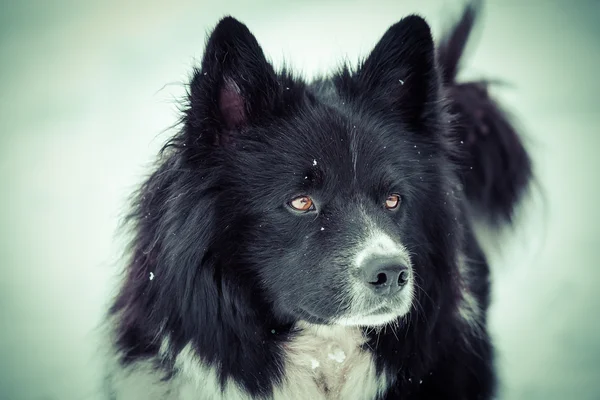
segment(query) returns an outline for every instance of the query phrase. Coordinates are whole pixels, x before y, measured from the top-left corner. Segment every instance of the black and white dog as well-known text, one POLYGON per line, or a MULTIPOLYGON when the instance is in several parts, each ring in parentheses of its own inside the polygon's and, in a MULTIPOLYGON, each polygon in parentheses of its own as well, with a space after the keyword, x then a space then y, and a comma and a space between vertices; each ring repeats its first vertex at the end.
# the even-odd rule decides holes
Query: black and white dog
POLYGON ((494 394, 493 348, 485 325, 489 296, 488 266, 472 230, 473 220, 484 219, 493 224, 510 223, 513 210, 532 177, 530 160, 515 130, 486 91, 486 82, 456 83, 457 66, 477 10, 471 5, 451 31, 435 47, 428 24, 419 16, 409 16, 390 27, 368 56, 356 66, 342 68, 308 83, 286 70, 275 72, 248 28, 230 16, 221 20, 210 34, 200 68, 194 71, 179 133, 164 146, 157 168, 137 192, 129 219, 134 235, 123 285, 110 311, 111 339, 116 360, 107 377, 107 392, 111 399, 490 399, 494 394))

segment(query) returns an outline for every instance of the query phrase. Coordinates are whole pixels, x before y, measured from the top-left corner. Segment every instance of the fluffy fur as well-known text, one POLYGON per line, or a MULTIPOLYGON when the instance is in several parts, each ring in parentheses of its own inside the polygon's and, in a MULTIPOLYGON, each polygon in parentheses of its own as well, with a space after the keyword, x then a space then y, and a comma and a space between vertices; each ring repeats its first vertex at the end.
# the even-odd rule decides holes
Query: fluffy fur
POLYGON ((247 27, 230 16, 221 20, 210 35, 200 69, 194 71, 180 132, 165 146, 156 169, 137 192, 129 219, 134 237, 122 287, 109 313, 115 359, 107 377, 107 393, 111 399, 491 399, 495 386, 492 345, 485 326, 489 298, 488 265, 469 224, 475 214, 498 223, 508 221, 530 177, 530 162, 519 138, 481 82, 455 83, 458 63, 474 19, 475 7, 469 7, 453 30, 435 48, 428 24, 418 16, 408 16, 388 29, 373 50, 356 68, 346 67, 308 83, 286 71, 275 72, 247 27), (298 212, 292 204, 300 195, 311 208, 298 212))

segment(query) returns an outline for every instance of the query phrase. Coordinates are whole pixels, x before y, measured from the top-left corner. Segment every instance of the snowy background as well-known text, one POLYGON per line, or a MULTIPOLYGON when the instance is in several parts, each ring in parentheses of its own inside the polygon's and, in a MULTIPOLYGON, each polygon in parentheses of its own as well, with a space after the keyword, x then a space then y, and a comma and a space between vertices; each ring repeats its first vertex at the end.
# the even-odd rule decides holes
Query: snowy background
MULTIPOLYGON (((176 104, 192 66, 201 58, 206 33, 222 15, 231 14, 246 22, 277 66, 285 59, 309 76, 329 68, 346 55, 352 60, 366 53, 389 25, 408 13, 418 12, 427 17, 438 35, 444 18, 460 10, 459 2, 448 0, 341 1, 132 1, 0 0, 0 275, 0 398, 10 400, 98 400, 99 368, 96 358, 96 328, 109 295, 123 244, 115 232, 128 193, 142 177, 153 155, 171 132, 168 128, 177 120, 176 104)), ((499 77, 512 84, 497 94, 519 118, 536 163, 539 184, 521 214, 518 227, 504 238, 487 241, 494 254, 495 293, 491 324, 498 346, 503 399, 600 399, 600 264, 596 257, 600 244, 598 169, 600 165, 600 80, 596 74, 600 69, 600 1, 497 0, 488 1, 464 75, 499 77)))

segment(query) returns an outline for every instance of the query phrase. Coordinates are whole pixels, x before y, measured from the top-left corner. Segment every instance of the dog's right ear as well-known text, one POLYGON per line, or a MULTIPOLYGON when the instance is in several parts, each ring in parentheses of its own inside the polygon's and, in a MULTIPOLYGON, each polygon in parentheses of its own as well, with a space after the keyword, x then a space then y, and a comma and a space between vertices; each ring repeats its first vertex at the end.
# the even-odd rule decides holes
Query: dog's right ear
POLYGON ((212 32, 208 40, 200 69, 195 71, 189 90, 189 105, 186 115, 186 128, 191 140, 216 145, 228 145, 247 126, 258 122, 268 115, 278 97, 279 87, 273 67, 266 59, 256 39, 245 25, 231 17, 225 17, 220 21, 212 32))

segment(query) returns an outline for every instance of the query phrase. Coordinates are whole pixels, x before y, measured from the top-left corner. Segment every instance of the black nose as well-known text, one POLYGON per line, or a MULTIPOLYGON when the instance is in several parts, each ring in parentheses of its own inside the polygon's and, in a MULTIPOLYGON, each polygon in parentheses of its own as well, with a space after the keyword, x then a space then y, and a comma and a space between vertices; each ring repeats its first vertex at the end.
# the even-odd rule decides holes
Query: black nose
POLYGON ((409 277, 409 271, 404 262, 396 258, 386 258, 380 257, 369 260, 363 268, 363 278, 366 284, 372 291, 378 295, 384 296, 393 295, 402 289, 408 281, 409 277))

